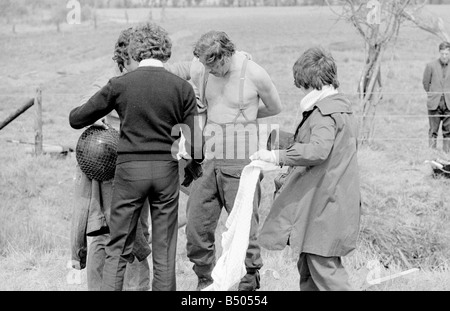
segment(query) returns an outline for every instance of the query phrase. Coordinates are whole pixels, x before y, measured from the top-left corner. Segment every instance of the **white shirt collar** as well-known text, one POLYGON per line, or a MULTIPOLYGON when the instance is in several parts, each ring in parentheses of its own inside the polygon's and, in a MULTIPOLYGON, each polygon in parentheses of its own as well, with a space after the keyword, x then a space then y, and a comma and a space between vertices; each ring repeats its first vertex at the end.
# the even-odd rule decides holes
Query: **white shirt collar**
POLYGON ((317 102, 324 98, 338 93, 338 91, 331 85, 324 85, 320 91, 315 89, 314 89, 309 93, 301 100, 300 107, 302 113, 306 111, 311 110, 317 102))
POLYGON ((139 66, 140 67, 148 66, 159 67, 163 67, 163 63, 159 60, 149 58, 151 59, 144 59, 140 61, 139 66))

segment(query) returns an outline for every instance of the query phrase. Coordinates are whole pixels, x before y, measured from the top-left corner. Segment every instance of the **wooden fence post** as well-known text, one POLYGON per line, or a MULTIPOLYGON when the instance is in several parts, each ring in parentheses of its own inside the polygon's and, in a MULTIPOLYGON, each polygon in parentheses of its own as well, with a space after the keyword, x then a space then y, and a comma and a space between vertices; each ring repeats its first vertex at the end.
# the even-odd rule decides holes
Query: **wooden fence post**
POLYGON ((2 129, 10 123, 28 109, 34 104, 34 99, 31 99, 29 100, 19 108, 8 116, 5 120, 0 122, 0 130, 2 129))
POLYGON ((35 115, 35 156, 42 155, 43 151, 43 143, 42 122, 42 92, 40 88, 39 87, 36 91, 36 95, 34 99, 34 105, 36 106, 35 115))

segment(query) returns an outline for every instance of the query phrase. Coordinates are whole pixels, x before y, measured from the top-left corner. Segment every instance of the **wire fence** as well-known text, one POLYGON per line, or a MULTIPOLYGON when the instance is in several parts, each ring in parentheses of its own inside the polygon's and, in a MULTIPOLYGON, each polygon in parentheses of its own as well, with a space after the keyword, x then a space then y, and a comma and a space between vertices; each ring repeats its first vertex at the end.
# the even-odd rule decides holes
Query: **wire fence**
MULTIPOLYGON (((424 101, 424 107, 421 113, 414 114, 410 113, 387 113, 384 111, 368 116, 355 111, 355 117, 361 120, 365 118, 374 118, 374 120, 384 119, 384 121, 402 119, 406 120, 419 119, 423 122, 421 126, 427 126, 430 115, 423 112, 427 111, 426 106, 427 95, 434 94, 450 94, 450 92, 427 92, 422 91, 414 92, 396 92, 384 91, 382 92, 371 92, 372 95, 382 94, 384 97, 381 101, 389 101, 396 97, 400 96, 404 99, 407 97, 411 97, 416 100, 424 101)), ((302 116, 299 109, 299 105, 304 95, 301 91, 296 92, 284 91, 279 92, 280 97, 286 101, 294 99, 294 110, 284 111, 277 115, 267 119, 274 124, 276 119, 279 125, 287 122, 293 130, 300 121, 302 116)), ((80 101, 83 96, 82 92, 67 92, 47 91, 42 93, 42 97, 51 99, 57 97, 61 97, 70 98, 74 105, 82 104, 80 101)), ((425 141, 429 141, 428 132, 424 132, 423 137, 371 137, 370 141, 400 141, 404 142, 425 141)), ((33 94, 9 92, 11 93, 0 93, 0 105, 1 99, 10 97, 17 98, 29 98, 35 96, 33 94)), ((360 98, 361 93, 355 92, 342 92, 345 96, 360 98)), ((440 118, 446 118, 450 115, 434 115, 431 117, 440 118)), ((402 105, 400 102, 395 105, 402 105)), ((3 111, 7 110, 5 109, 3 105, 3 111)), ((379 120, 374 123, 376 125, 379 120)))

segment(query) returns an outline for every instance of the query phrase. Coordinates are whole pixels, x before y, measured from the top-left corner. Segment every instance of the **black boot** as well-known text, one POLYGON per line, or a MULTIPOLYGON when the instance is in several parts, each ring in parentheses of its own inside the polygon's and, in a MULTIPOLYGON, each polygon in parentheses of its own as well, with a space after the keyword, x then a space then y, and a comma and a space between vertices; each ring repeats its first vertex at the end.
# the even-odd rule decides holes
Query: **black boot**
POLYGON ((254 272, 247 272, 247 273, 241 280, 238 287, 238 291, 255 291, 260 288, 260 277, 259 270, 255 270, 254 272))
POLYGON ((197 291, 200 291, 212 284, 213 282, 212 278, 204 277, 199 277, 198 280, 197 291))

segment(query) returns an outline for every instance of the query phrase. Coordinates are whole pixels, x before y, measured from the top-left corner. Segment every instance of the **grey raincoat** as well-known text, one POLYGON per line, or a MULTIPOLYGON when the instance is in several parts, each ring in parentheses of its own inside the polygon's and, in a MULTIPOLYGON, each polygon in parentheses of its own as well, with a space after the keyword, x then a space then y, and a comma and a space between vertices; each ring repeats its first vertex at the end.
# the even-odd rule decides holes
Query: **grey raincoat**
POLYGON ((259 238, 260 245, 271 250, 281 250, 288 244, 295 250, 300 252, 314 254, 325 257, 344 256, 355 248, 359 231, 360 217, 360 192, 357 156, 357 126, 355 118, 351 110, 351 103, 341 94, 335 94, 325 98, 315 104, 315 108, 297 130, 294 143, 285 150, 280 150, 280 162, 289 167, 282 186, 277 193, 270 211, 263 225, 259 238))

